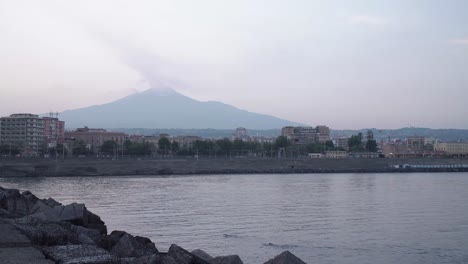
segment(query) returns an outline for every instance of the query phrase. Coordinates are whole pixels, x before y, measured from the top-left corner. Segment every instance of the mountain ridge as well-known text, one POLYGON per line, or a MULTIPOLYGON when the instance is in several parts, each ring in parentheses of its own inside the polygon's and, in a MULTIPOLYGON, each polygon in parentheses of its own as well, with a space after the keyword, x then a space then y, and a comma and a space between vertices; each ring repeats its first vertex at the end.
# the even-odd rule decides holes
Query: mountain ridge
POLYGON ((192 128, 199 129, 209 128, 216 129, 233 129, 237 127, 244 127, 252 129, 272 129, 290 125, 302 125, 299 123, 290 121, 269 115, 256 113, 241 109, 225 103, 216 101, 212 101, 202 102, 183 95, 171 89, 160 90, 152 89, 130 95, 105 104, 95 105, 77 109, 63 111, 60 115, 61 119, 65 121, 67 128, 76 128, 86 126, 90 127, 109 128, 114 128, 118 127, 123 128, 173 128, 188 129, 192 128))

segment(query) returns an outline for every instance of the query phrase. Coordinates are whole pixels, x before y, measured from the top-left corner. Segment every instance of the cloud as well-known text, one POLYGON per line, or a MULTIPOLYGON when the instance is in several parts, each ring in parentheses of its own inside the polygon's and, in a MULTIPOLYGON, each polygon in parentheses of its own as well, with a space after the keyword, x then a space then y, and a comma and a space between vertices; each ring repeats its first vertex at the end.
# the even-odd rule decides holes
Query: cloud
POLYGON ((350 18, 351 23, 354 24, 366 25, 375 26, 383 26, 388 25, 392 22, 387 18, 378 16, 364 15, 355 15, 350 18))
POLYGON ((468 47, 468 38, 460 38, 458 39, 453 39, 449 40, 449 44, 450 43, 454 45, 467 45, 468 47))

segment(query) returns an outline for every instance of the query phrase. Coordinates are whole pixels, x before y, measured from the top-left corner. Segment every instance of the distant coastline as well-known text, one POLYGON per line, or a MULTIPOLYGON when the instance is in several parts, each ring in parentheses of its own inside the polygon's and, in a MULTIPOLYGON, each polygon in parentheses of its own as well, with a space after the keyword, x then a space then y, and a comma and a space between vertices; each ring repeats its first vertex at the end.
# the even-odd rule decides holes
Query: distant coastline
POLYGON ((299 173, 382 173, 415 172, 459 172, 468 171, 468 159, 451 159, 435 158, 413 159, 391 159, 387 158, 361 159, 252 159, 242 159, 217 158, 215 159, 129 159, 117 160, 75 159, 57 160, 0 160, 0 177, 51 177, 74 176, 99 176, 166 175, 225 174, 264 174, 299 173))

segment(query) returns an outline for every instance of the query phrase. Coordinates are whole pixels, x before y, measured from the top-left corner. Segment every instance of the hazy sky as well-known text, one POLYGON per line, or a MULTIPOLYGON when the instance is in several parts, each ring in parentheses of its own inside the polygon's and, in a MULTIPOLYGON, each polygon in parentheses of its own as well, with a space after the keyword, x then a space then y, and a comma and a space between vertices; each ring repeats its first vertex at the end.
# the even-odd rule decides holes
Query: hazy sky
POLYGON ((394 128, 407 126, 468 128, 468 0, 454 0, 322 1, 302 0, 278 1, 272 0, 122 1, 42 1, 0 0, 0 115, 21 112, 40 113, 70 109, 105 103, 148 88, 170 87, 188 96, 202 101, 217 100, 247 110, 271 115, 311 125, 324 124, 334 128, 394 128))

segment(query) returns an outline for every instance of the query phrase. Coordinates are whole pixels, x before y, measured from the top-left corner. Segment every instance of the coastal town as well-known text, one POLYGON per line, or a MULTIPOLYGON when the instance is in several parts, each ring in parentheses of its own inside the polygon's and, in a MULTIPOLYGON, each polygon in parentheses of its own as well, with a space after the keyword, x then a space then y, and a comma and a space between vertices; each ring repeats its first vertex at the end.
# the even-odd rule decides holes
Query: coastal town
POLYGON ((194 158, 198 159, 202 157, 217 158, 292 158, 315 159, 326 158, 330 159, 363 158, 461 158, 468 157, 468 143, 461 140, 454 142, 445 142, 434 137, 415 135, 404 138, 385 138, 375 134, 372 130, 350 136, 332 135, 330 127, 323 125, 313 127, 305 126, 287 126, 282 128, 278 136, 251 135, 248 129, 240 127, 232 131, 231 137, 203 137, 195 135, 181 135, 159 134, 148 135, 138 134, 129 134, 119 131, 112 131, 100 128, 93 128, 85 127, 73 129, 67 129, 65 120, 60 120, 57 113, 52 113, 44 117, 35 114, 23 113, 17 113, 0 118, 0 154, 2 158, 28 158, 63 159, 75 157, 122 158, 134 157, 173 158, 194 158))

